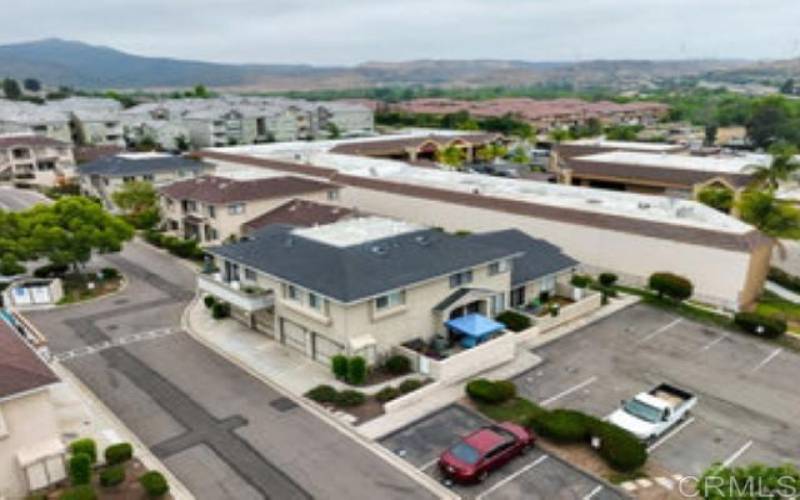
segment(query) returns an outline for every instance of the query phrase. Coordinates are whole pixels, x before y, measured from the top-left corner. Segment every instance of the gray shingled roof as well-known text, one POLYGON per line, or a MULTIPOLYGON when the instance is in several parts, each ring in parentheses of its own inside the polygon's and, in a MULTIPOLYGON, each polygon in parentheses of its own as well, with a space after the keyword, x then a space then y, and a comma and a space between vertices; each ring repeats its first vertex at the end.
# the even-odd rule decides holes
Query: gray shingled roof
POLYGON ((566 270, 579 264, 575 259, 563 253, 559 247, 544 240, 533 238, 518 230, 511 229, 500 231, 471 235, 468 239, 487 245, 503 248, 511 252, 521 253, 522 255, 514 259, 512 271, 512 285, 520 285, 560 271, 566 270))
POLYGON ((101 158, 78 167, 79 173, 87 175, 99 175, 112 177, 144 175, 167 171, 182 170, 197 172, 206 167, 203 163, 186 157, 176 156, 161 156, 157 157, 132 159, 121 156, 114 156, 101 158))
POLYGON ((346 303, 362 300, 429 279, 445 275, 496 260, 518 256, 517 250, 482 242, 475 238, 454 236, 432 229, 426 229, 350 247, 336 247, 291 234, 292 226, 282 225, 271 225, 251 235, 251 239, 208 249, 208 253, 223 257, 308 289, 335 300, 346 303))

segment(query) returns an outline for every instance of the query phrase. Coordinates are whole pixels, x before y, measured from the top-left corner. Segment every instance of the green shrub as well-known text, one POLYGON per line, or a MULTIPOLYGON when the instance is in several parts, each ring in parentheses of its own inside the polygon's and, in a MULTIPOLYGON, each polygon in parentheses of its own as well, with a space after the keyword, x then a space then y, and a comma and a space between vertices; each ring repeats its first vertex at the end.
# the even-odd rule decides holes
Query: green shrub
POLYGON ((59 277, 63 276, 67 273, 69 269, 69 265, 53 264, 48 264, 37 268, 33 271, 33 275, 38 278, 46 278, 59 277))
POLYGON ((106 464, 111 465, 120 464, 130 460, 133 456, 133 446, 129 443, 120 443, 109 446, 105 449, 104 454, 106 464))
POLYGON ((424 385, 423 381, 416 379, 408 379, 404 381, 399 385, 399 390, 402 394, 406 394, 414 391, 418 389, 424 385))
POLYGON ((139 482, 149 497, 161 497, 169 491, 169 486, 163 475, 157 471, 149 471, 140 477, 139 482))
POLYGON ((68 489, 62 492, 59 497, 59 500, 96 500, 97 496, 93 488, 88 485, 79 485, 68 489))
POLYGON ((164 247, 164 238, 165 238, 164 234, 155 230, 148 230, 144 232, 144 237, 147 242, 158 247, 164 247))
POLYGON ((391 375, 402 375, 411 372, 411 361, 406 356, 400 355, 392 355, 385 360, 384 367, 391 375))
POLYGON ((594 419, 592 423, 591 435, 600 438, 599 455, 613 468, 622 472, 634 471, 644 465, 648 457, 646 445, 629 432, 612 424, 594 419))
POLYGON ((348 370, 348 358, 344 355, 339 354, 332 357, 331 362, 332 371, 335 377, 340 380, 344 380, 347 376, 348 370))
POLYGON ((361 385, 366 381, 367 370, 365 358, 358 356, 350 358, 347 367, 347 382, 352 385, 361 385))
POLYGON ((530 328, 531 324, 531 319, 526 315, 510 310, 497 315, 495 320, 505 325, 506 328, 515 332, 519 332, 530 328))
POLYGON ((797 293, 800 293, 800 278, 775 267, 771 267, 768 274, 768 279, 788 289, 797 293))
POLYGON ((365 396, 362 392, 353 390, 345 390, 338 393, 335 402, 337 406, 346 407, 352 407, 357 406, 363 404, 365 400, 365 396))
POLYGON ((374 397, 378 402, 384 403, 389 401, 395 399, 401 395, 400 390, 394 387, 387 386, 376 393, 374 397))
POLYGON ((466 393, 472 399, 481 403, 496 404, 502 403, 516 396, 516 388, 512 381, 493 381, 481 378, 469 382, 466 387, 466 393))
POLYGON ((100 485, 104 487, 112 487, 121 484, 125 479, 126 474, 124 465, 118 464, 106 468, 101 471, 99 477, 100 485))
POLYGON ((618 275, 611 273, 601 273, 598 277, 599 283, 604 287, 611 287, 617 283, 618 279, 618 275))
POLYGON ((89 484, 91 479, 91 468, 92 462, 90 456, 84 453, 78 453, 70 457, 68 464, 68 471, 71 485, 80 485, 89 484))
POLYGON ((101 269, 101 275, 104 280, 109 280, 117 278, 121 275, 118 270, 114 268, 110 267, 106 267, 101 269))
POLYGON ((338 391, 330 385, 319 385, 306 392, 305 396, 314 401, 321 403, 335 403, 338 396, 338 391))
POLYGON ((530 423, 536 432, 540 435, 562 443, 574 443, 587 441, 589 434, 589 418, 584 414, 579 411, 558 409, 548 412, 544 412, 532 419, 530 423))
POLYGON ((570 283, 573 287, 580 288, 585 288, 589 286, 592 281, 590 276, 576 274, 572 276, 570 283))
POLYGON ((91 463, 95 463, 97 460, 97 449, 95 441, 89 438, 84 438, 73 441, 69 446, 69 450, 71 454, 75 455, 83 453, 87 455, 90 459, 91 463))
POLYGON ((210 295, 206 295, 203 300, 206 308, 211 309, 214 305, 216 303, 216 299, 215 297, 210 295))
POLYGON ((24 500, 48 500, 48 496, 46 494, 42 493, 34 493, 27 495, 24 500))
POLYGON ((659 297, 665 296, 674 300, 681 301, 690 298, 693 292, 693 285, 687 278, 669 273, 655 273, 650 276, 648 287, 658 293, 659 297))
POLYGON ((787 330, 787 324, 785 320, 778 318, 765 316, 757 313, 745 312, 739 312, 734 317, 734 323, 746 332, 756 335, 763 336, 769 338, 776 338, 784 334, 787 330))
POLYGON ((217 302, 213 304, 211 310, 213 319, 222 319, 226 318, 230 316, 230 305, 226 303, 221 302, 217 302))

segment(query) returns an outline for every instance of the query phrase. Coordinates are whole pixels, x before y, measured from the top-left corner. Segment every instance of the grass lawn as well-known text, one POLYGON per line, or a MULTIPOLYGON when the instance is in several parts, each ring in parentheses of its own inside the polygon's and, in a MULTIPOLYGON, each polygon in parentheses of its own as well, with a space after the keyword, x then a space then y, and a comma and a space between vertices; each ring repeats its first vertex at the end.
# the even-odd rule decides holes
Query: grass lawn
POLYGON ((121 276, 117 276, 109 278, 99 278, 94 274, 80 274, 70 273, 61 278, 64 291, 64 296, 59 302, 60 305, 76 303, 88 300, 112 293, 118 290, 122 284, 122 280, 121 276), (89 286, 93 283, 93 287, 89 286))

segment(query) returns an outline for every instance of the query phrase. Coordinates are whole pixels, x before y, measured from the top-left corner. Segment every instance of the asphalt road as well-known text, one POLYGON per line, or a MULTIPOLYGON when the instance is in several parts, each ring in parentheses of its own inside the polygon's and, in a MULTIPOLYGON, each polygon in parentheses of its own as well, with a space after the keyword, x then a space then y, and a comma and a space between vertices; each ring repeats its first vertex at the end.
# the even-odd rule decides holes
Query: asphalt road
POLYGON ((49 339, 52 353, 62 354, 64 365, 72 371, 146 444, 199 499, 300 498, 434 498, 434 495, 371 451, 194 340, 179 328, 181 312, 193 296, 195 274, 173 259, 140 243, 131 243, 122 254, 104 258, 126 275, 130 283, 123 293, 81 306, 30 314, 31 319, 49 339))
POLYGON ((49 203, 50 199, 35 191, 19 189, 7 186, 0 186, 0 210, 18 211, 26 209, 38 203, 49 203))

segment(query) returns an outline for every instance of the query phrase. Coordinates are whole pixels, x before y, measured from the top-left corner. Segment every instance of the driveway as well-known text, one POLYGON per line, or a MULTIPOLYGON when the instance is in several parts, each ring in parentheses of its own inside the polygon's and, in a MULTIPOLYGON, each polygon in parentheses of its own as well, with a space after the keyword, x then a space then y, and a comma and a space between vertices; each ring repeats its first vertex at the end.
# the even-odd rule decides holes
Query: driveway
POLYGON ((600 417, 606 416, 618 407, 620 401, 663 382, 672 383, 697 395, 699 400, 689 419, 651 446, 651 458, 675 474, 692 475, 700 473, 716 461, 738 466, 758 462, 770 464, 800 463, 797 452, 800 448, 800 405, 798 401, 796 375, 800 360, 798 354, 749 336, 708 327, 645 305, 635 305, 535 351, 545 361, 539 367, 516 378, 515 382, 521 394, 550 408, 564 407, 578 409, 600 417))
POLYGON ((36 191, 19 189, 8 186, 0 186, 0 210, 17 211, 25 210, 38 203, 50 203, 50 199, 36 191))
POLYGON ((102 259, 120 269, 130 281, 123 293, 91 303, 28 315, 50 341, 51 351, 60 357, 67 368, 77 375, 161 460, 200 499, 297 498, 434 498, 433 494, 362 445, 197 342, 180 329, 180 316, 194 292, 194 273, 179 262, 140 243, 130 243, 122 253, 102 259))

